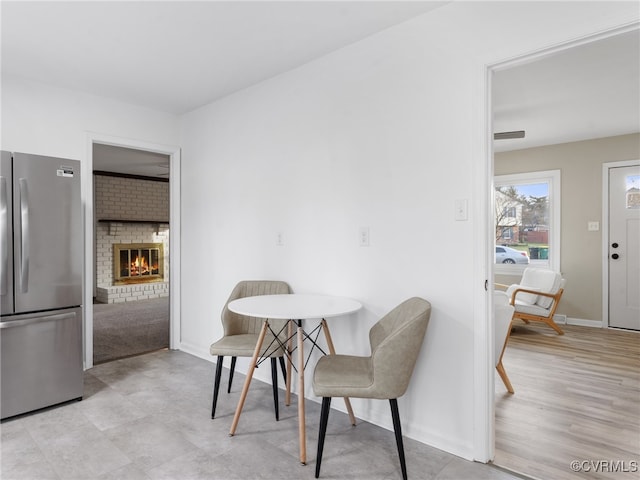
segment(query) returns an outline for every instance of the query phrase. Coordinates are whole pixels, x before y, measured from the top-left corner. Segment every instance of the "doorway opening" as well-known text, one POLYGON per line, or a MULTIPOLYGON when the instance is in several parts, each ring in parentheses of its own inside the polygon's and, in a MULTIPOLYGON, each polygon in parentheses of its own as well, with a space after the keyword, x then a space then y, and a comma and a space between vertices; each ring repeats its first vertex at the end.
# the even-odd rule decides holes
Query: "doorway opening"
MULTIPOLYGON (((634 352, 630 371, 629 351, 637 351, 637 334, 593 327, 608 327, 605 310, 609 301, 604 288, 606 273, 604 257, 609 254, 604 232, 608 221, 608 213, 599 194, 604 161, 626 158, 636 158, 639 132, 637 91, 638 49, 638 25, 620 29, 517 59, 491 68, 493 87, 490 97, 495 131, 526 130, 526 139, 496 140, 489 164, 491 175, 514 175, 562 168, 562 212, 561 229, 562 261, 558 268, 567 280, 567 332, 561 337, 541 326, 515 324, 502 361, 516 393, 507 394, 500 381, 495 381, 494 404, 494 428, 495 464, 506 469, 541 478, 573 478, 570 461, 583 459, 585 450, 600 458, 615 457, 614 450, 632 458, 639 454, 637 442, 620 436, 620 430, 638 431, 640 407, 624 399, 638 397, 637 381, 631 388, 628 372, 640 367, 634 352), (495 90, 506 77, 517 81, 520 86, 533 79, 539 85, 551 80, 561 82, 535 102, 529 92, 510 90, 502 110, 495 104, 499 96, 495 90), (550 129, 546 142, 535 143, 536 129, 525 124, 530 118, 517 108, 527 102, 539 112, 546 112, 545 127, 550 129), (560 107, 569 103, 573 94, 581 92, 584 96, 579 111, 583 118, 566 127, 561 122, 564 117, 560 107), (593 99, 605 99, 611 105, 619 105, 619 111, 606 114, 603 109, 587 109, 593 99), (599 128, 578 136, 564 136, 583 120, 599 128), (606 79, 635 79, 631 93, 620 84, 607 87, 606 79), (536 78, 535 69, 548 60, 557 70, 548 69, 536 78), (580 81, 563 81, 563 73, 579 72, 580 81), (619 126, 604 130, 603 121, 615 118, 619 126), (605 81, 590 91, 586 88, 595 77, 605 81), (625 45, 632 45, 631 60, 622 60, 626 51, 625 45), (620 424, 616 419, 625 417, 634 423, 620 424), (594 75, 587 75, 584 68, 596 68, 594 75), (611 409, 614 404, 626 410, 611 409), (572 91, 564 94, 568 86, 572 91)), ((506 281, 501 277, 498 283, 518 283, 519 274, 506 281)), ((488 218, 494 219, 494 203, 490 203, 488 218)), ((496 268, 490 268, 490 276, 501 272, 496 268)))
POLYGON ((169 155, 102 144, 93 144, 93 190, 95 251, 94 260, 93 345, 93 363, 97 364, 168 348, 170 327, 169 308, 169 263, 164 261, 164 252, 169 249, 169 213, 169 155))
MULTIPOLYGON (((89 370, 94 364, 94 306, 101 308, 99 303, 95 304, 98 280, 96 262, 105 263, 112 283, 113 267, 110 259, 98 258, 96 254, 98 240, 97 229, 101 229, 104 236, 119 236, 126 222, 127 228, 133 227, 135 233, 119 243, 163 243, 164 257, 163 281, 165 282, 163 295, 157 294, 166 303, 159 309, 168 317, 169 331, 162 334, 168 337, 168 349, 178 349, 180 345, 180 235, 180 171, 181 153, 179 147, 90 133, 87 136, 87 158, 83 174, 83 197, 85 208, 85 238, 84 339, 84 367, 89 370), (117 198, 124 191, 131 189, 127 182, 133 180, 145 182, 145 189, 151 185, 164 185, 164 199, 163 216, 153 215, 152 219, 139 220, 127 214, 137 210, 129 208, 99 217, 94 200, 94 177, 127 184, 114 194, 117 198), (116 158, 105 164, 100 161, 100 154, 103 150, 110 151, 116 158), (119 165, 124 168, 138 168, 138 171, 118 172, 119 165), (160 155, 163 161, 157 161, 160 155), (148 240, 144 235, 151 235, 148 240), (149 177, 156 178, 151 182, 149 177)), ((156 299, 149 289, 157 287, 163 282, 155 282, 147 284, 114 286, 110 284, 105 286, 117 295, 116 288, 132 287, 138 298, 130 306, 143 307, 142 302, 152 302, 156 299)), ((127 302, 115 301, 103 304, 114 309, 127 302)), ((130 204, 139 207, 143 202, 137 198, 130 204)), ((113 255, 113 247, 108 251, 113 255)))

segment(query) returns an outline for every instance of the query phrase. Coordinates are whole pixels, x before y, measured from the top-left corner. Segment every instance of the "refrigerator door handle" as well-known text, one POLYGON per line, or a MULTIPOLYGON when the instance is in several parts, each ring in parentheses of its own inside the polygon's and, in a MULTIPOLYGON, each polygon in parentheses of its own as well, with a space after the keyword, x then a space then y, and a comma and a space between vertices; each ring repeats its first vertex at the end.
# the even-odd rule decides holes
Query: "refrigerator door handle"
POLYGON ((8 202, 7 198, 8 192, 6 177, 0 177, 0 237, 3 243, 0 272, 0 295, 6 295, 8 292, 8 264, 9 254, 7 246, 9 245, 8 239, 9 231, 9 221, 8 202))
POLYGON ((13 328, 36 323, 40 323, 50 321, 59 321, 73 318, 77 315, 74 313, 62 313, 60 314, 28 318, 26 319, 14 320, 10 321, 0 322, 0 330, 2 329, 13 328))
POLYGON ((20 261, 21 283, 20 288, 22 293, 27 293, 29 280, 29 204, 27 180, 24 178, 19 178, 20 192, 20 201, 21 223, 21 227, 20 231, 21 235, 21 256, 20 261))

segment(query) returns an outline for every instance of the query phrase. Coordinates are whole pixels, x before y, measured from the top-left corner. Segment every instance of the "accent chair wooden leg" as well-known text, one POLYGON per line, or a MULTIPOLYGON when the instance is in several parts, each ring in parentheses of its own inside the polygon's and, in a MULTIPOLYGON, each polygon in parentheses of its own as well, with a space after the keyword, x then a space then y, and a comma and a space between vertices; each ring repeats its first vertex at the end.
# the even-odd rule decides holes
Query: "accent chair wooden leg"
POLYGON ((231 392, 232 382, 234 374, 237 357, 233 356, 232 358, 231 356, 231 363, 229 376, 228 387, 228 393, 230 393, 231 392))
POLYGON ((275 412, 276 421, 279 421, 279 411, 278 390, 278 386, 277 365, 277 361, 276 357, 271 357, 271 369, 272 377, 273 393, 275 412))
POLYGON ((550 320, 544 323, 546 323, 552 328, 560 335, 564 335, 564 331, 557 325, 553 319, 548 319, 550 320))
MULTIPOLYGON (((509 393, 513 394, 514 390, 507 375, 502 362, 503 357, 506 350, 506 347, 510 337, 510 333, 506 337, 500 354, 499 359, 496 365, 496 369, 498 372, 503 382, 509 393)), ((509 333, 512 327, 512 322, 509 328, 509 333)))
POLYGON ((323 397, 322 402, 319 431, 318 440, 315 475, 315 478, 319 478, 322 457, 323 453, 323 449, 327 426, 330 409, 331 397, 323 397))
POLYGON ((217 360, 214 381, 214 386, 211 417, 213 419, 215 416, 215 412, 216 408, 221 376, 222 369, 223 363, 223 356, 217 356, 217 360))
POLYGON ((496 366, 496 370, 497 370, 503 382, 509 393, 513 394, 514 390, 510 381, 502 364, 501 360, 496 366))
POLYGON ((401 425, 397 403, 397 399, 389 399, 390 403, 393 423, 396 440, 400 461, 403 480, 407 480, 407 475, 406 466, 402 436, 401 425))

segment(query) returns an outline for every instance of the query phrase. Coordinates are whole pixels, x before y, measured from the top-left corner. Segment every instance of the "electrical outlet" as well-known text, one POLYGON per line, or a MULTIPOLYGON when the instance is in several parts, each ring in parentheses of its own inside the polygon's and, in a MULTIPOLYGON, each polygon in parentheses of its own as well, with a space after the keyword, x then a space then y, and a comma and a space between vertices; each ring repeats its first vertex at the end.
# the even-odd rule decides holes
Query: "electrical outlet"
POLYGON ((588 231, 599 231, 600 228, 599 223, 598 221, 588 221, 588 231))
POLYGON ((367 227, 360 227, 359 232, 359 245, 362 247, 368 247, 370 243, 369 234, 369 228, 367 227))
POLYGON ((283 246, 284 244, 284 236, 282 232, 277 232, 276 235, 276 245, 279 246, 283 246))

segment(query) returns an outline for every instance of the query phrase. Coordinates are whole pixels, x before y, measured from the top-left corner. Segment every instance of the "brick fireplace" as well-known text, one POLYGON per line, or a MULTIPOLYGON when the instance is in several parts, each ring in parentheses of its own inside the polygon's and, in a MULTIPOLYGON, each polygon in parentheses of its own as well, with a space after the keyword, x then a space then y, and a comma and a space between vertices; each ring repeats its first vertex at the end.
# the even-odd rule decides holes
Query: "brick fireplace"
POLYGON ((169 224, 158 224, 160 228, 156 230, 156 226, 152 224, 121 222, 99 222, 96 231, 96 300, 101 303, 114 303, 147 299, 168 296, 168 267, 164 253, 162 255, 162 263, 157 265, 156 269, 145 272, 141 258, 145 258, 144 262, 148 266, 153 248, 168 253, 169 224), (121 274, 125 272, 120 259, 126 254, 127 258, 129 275, 116 275, 116 269, 121 274), (129 261, 129 256, 133 253, 134 257, 129 261), (139 255, 137 263, 134 255, 139 255), (116 251, 118 256, 113 256, 116 251))
POLYGON ((99 303, 119 303, 168 296, 169 264, 168 260, 169 244, 169 227, 168 216, 169 206, 168 182, 98 174, 94 176, 95 210, 95 250, 96 254, 95 273, 95 297, 99 303))

